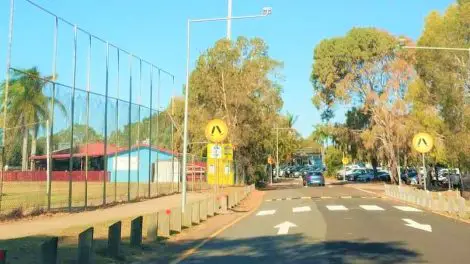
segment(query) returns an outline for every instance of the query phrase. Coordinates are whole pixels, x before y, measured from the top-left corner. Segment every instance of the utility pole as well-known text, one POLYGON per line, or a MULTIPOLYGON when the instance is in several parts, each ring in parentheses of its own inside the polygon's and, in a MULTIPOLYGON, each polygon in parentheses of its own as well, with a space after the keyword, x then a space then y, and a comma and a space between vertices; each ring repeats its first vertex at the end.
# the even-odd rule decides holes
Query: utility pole
POLYGON ((228 7, 227 24, 227 40, 231 40, 231 27, 232 7, 232 0, 228 0, 228 7))

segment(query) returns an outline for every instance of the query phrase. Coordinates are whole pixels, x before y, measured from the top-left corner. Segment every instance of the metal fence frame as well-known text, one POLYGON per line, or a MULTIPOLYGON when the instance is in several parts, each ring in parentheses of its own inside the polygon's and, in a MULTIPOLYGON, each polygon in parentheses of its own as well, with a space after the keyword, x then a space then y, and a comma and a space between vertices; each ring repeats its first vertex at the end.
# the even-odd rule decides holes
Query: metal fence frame
MULTIPOLYGON (((107 170, 108 146, 109 142, 108 133, 108 104, 110 100, 116 101, 116 129, 119 130, 119 103, 129 103, 128 122, 129 129, 128 142, 129 149, 128 164, 128 201, 132 201, 130 181, 131 173, 131 165, 130 150, 132 146, 130 129, 132 123, 132 106, 138 106, 138 139, 140 139, 141 112, 142 106, 150 110, 149 133, 149 143, 151 147, 155 127, 158 137, 159 125, 158 120, 160 103, 161 75, 164 74, 172 79, 172 88, 174 92, 175 76, 171 73, 142 58, 99 37, 29 0, 10 0, 10 11, 8 36, 4 106, 3 111, 3 131, 7 130, 7 119, 8 113, 7 104, 10 81, 10 72, 20 70, 12 67, 11 51, 13 42, 15 1, 23 1, 35 7, 42 12, 48 14, 54 21, 54 29, 52 63, 52 80, 48 80, 52 87, 52 97, 50 103, 51 110, 47 122, 47 139, 52 142, 54 135, 54 101, 58 87, 68 87, 71 91, 71 100, 69 125, 71 130, 69 160, 68 203, 68 211, 72 211, 72 202, 73 186, 72 182, 74 138, 74 132, 75 92, 80 91, 86 93, 86 140, 87 152, 85 160, 85 194, 84 209, 88 208, 88 164, 89 160, 88 153, 88 130, 90 126, 90 95, 104 96, 105 100, 104 127, 104 169, 107 170), (57 82, 57 68, 59 28, 63 24, 73 28, 73 53, 72 58, 73 66, 72 85, 57 82), (105 91, 104 95, 91 91, 92 40, 97 41, 106 47, 105 91), (77 72, 77 60, 78 32, 86 34, 88 43, 86 89, 81 89, 76 86, 77 72), (119 98, 120 86, 121 54, 127 55, 129 62, 129 102, 119 98), (110 49, 117 51, 117 98, 109 97, 109 59, 110 49), (149 107, 141 105, 142 85, 142 67, 144 63, 150 70, 150 94, 149 107), (133 88, 132 63, 133 59, 139 61, 139 97, 136 105, 133 101, 132 94, 133 88), (157 72, 157 104, 155 109, 153 104, 154 86, 153 74, 157 72), (153 125, 152 118, 155 111, 157 115, 157 122, 153 125)), ((47 211, 52 209, 51 197, 52 193, 52 143, 47 146, 47 174, 48 178, 47 187, 47 211)), ((171 152, 176 153, 174 141, 175 125, 171 117, 171 152)), ((106 177, 103 177, 103 189, 102 206, 110 202, 106 200, 107 186, 106 177)), ((152 169, 149 168, 147 197, 152 197, 151 188, 152 169)), ((3 180, 5 160, 2 154, 2 172, 0 182, 0 193, 3 194, 3 180)), ((137 196, 139 196, 140 175, 138 166, 137 171, 137 196)), ((149 149, 149 167, 152 167, 150 148, 149 149)), ((2 139, 5 144, 7 133, 3 133, 2 139)), ((0 195, 0 209, 1 213, 2 196, 0 195)), ((178 180, 178 190, 180 185, 178 180)))

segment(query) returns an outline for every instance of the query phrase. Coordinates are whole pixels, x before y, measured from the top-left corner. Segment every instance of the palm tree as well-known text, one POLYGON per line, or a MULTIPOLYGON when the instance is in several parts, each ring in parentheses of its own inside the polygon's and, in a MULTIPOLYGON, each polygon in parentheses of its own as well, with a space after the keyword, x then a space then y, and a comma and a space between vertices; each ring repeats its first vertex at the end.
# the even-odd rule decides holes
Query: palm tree
MULTIPOLYGON (((22 135, 22 171, 28 170, 28 140, 30 133, 32 137, 31 142, 31 155, 35 155, 38 130, 51 115, 49 104, 53 101, 51 97, 45 95, 42 91, 45 85, 52 80, 51 76, 42 77, 36 66, 29 69, 14 72, 10 81, 10 89, 7 103, 8 123, 10 127, 19 127, 22 135)), ((61 112, 66 113, 65 107, 61 102, 54 98, 54 103, 61 112)), ((34 169, 33 162, 30 169, 34 169)))

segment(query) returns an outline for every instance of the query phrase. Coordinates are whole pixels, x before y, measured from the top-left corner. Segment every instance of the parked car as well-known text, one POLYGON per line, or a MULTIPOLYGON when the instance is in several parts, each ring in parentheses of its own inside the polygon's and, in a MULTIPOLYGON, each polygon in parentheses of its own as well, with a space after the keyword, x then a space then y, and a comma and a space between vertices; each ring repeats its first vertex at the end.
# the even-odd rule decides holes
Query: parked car
POLYGON ((359 176, 365 174, 369 172, 369 170, 367 169, 362 168, 358 169, 354 169, 349 173, 346 174, 346 180, 349 181, 356 181, 359 176))
POLYGON ((306 176, 303 177, 303 185, 306 186, 311 186, 316 185, 321 186, 325 186, 325 180, 323 174, 320 172, 308 172, 306 176))
POLYGON ((373 171, 369 172, 363 174, 360 174, 356 177, 356 181, 361 182, 368 182, 372 181, 376 179, 376 177, 373 171))
POLYGON ((391 179, 390 174, 388 172, 384 171, 379 171, 377 174, 377 179, 381 180, 382 181, 389 182, 391 179))

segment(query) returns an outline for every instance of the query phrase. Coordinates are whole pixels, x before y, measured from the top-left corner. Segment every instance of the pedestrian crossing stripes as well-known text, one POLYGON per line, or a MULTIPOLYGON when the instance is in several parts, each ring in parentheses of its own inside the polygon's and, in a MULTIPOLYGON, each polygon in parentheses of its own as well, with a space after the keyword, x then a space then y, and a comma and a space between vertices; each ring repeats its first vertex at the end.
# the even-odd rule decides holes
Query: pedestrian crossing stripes
MULTIPOLYGON (((371 204, 351 206, 349 207, 339 204, 331 204, 323 206, 329 211, 345 211, 361 209, 365 211, 386 211, 386 208, 376 205, 371 204)), ((418 212, 418 213, 423 211, 414 207, 404 206, 392 206, 388 209, 396 210, 394 209, 402 211, 414 213, 418 212)), ((292 213, 310 212, 311 210, 310 206, 303 206, 299 207, 292 207, 292 213)), ((272 215, 276 213, 276 210, 262 210, 257 212, 256 216, 261 216, 272 215)))
POLYGON ((290 197, 276 198, 264 200, 267 202, 280 201, 296 200, 301 199, 305 200, 306 199, 352 199, 372 199, 383 198, 380 196, 339 196, 335 197, 329 196, 305 196, 301 197, 290 197))

